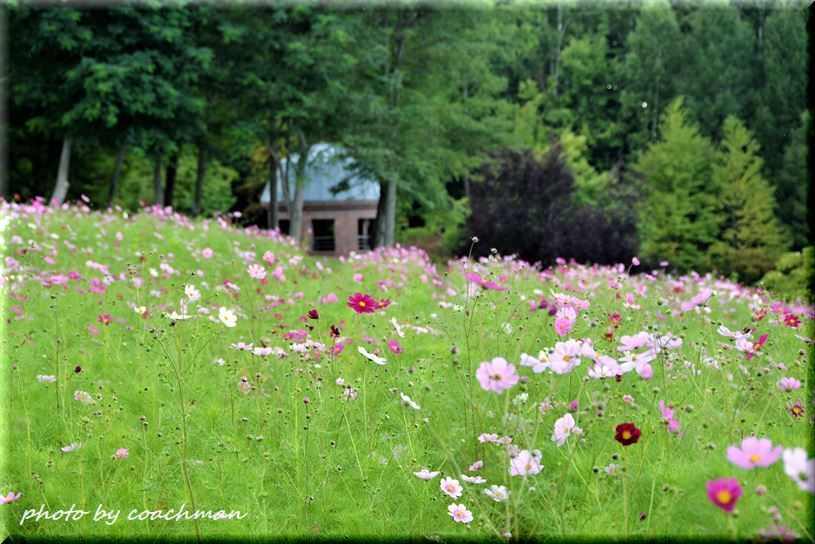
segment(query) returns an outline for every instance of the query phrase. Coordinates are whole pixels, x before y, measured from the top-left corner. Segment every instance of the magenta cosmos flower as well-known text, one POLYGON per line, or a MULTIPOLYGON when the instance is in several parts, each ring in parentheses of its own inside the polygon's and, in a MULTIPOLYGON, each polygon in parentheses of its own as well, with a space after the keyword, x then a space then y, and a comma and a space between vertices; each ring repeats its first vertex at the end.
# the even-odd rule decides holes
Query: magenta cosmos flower
POLYGON ((357 292, 349 296, 347 305, 357 313, 374 313, 378 306, 377 301, 372 297, 370 295, 357 292))
POLYGON ((390 339, 392 340, 389 340, 387 345, 390 350, 395 354, 400 354, 404 351, 403 350, 399 342, 394 339, 390 339))
POLYGON ((737 501, 742 494, 742 489, 736 479, 730 479, 722 478, 717 480, 707 482, 708 497, 714 504, 728 513, 732 512, 737 501))
POLYGON ((519 376, 516 372, 514 365, 510 364, 502 357, 496 357, 490 362, 482 362, 477 371, 476 376, 479 381, 482 388, 486 391, 492 390, 499 394, 504 390, 510 388, 519 381, 519 376))
POLYGON ((773 447, 771 441, 765 438, 759 439, 755 437, 748 437, 743 440, 740 448, 735 446, 730 446, 727 451, 727 456, 729 461, 738 467, 750 470, 756 467, 767 467, 776 462, 780 457, 783 450, 782 446, 773 447))

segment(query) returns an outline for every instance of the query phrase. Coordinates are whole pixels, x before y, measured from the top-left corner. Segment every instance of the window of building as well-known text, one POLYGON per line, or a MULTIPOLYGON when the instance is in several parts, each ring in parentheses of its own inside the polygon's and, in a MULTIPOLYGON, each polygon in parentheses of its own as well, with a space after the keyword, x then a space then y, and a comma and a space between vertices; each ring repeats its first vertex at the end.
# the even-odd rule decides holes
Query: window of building
POLYGON ((335 251, 335 240, 334 219, 312 219, 313 244, 312 248, 314 252, 331 252, 335 251))
POLYGON ((371 235, 373 231, 373 219, 358 219, 358 250, 371 250, 371 235))

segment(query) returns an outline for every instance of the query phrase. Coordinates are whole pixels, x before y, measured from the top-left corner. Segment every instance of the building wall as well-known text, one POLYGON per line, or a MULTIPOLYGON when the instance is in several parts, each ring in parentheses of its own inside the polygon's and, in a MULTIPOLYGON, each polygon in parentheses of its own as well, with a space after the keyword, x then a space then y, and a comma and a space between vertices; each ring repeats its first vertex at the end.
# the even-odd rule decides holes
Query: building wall
MULTIPOLYGON (((335 252, 321 252, 317 254, 334 255, 346 255, 352 251, 359 251, 358 238, 358 219, 375 219, 377 210, 377 201, 329 201, 327 202, 308 202, 304 203, 303 222, 304 241, 310 253, 313 246, 312 239, 312 220, 328 219, 334 221, 335 252)), ((279 219, 290 219, 285 205, 280 205, 279 219)))

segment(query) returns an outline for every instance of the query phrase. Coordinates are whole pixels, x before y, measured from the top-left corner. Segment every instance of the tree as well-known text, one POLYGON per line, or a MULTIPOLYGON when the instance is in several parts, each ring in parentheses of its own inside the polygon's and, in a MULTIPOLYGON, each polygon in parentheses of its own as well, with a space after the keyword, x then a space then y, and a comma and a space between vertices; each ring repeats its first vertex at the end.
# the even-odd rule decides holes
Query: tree
POLYGON ((681 41, 686 56, 674 78, 678 94, 685 96, 688 111, 699 124, 702 134, 714 139, 720 139, 723 122, 728 115, 735 115, 742 119, 752 119, 756 105, 759 76, 758 64, 754 62, 755 54, 755 38, 749 23, 742 19, 736 7, 723 4, 695 9, 688 17, 690 28, 681 41))
MULTIPOLYGON (((764 83, 760 91, 760 101, 755 118, 755 132, 764 154, 767 170, 773 182, 784 160, 785 149, 791 142, 794 129, 799 123, 801 111, 806 107, 807 79, 807 50, 806 11, 799 6, 775 8, 766 19, 760 57, 764 83)), ((781 195, 781 188, 777 186, 777 194, 781 195)))
MULTIPOLYGON (((475 171, 471 184, 470 213, 464 231, 470 236, 478 236, 479 242, 473 249, 475 256, 487 255, 492 247, 500 248, 502 254, 515 254, 530 262, 540 261, 544 266, 554 263, 557 257, 573 258, 581 262, 612 263, 628 261, 634 254, 637 239, 633 236, 636 227, 633 217, 620 214, 609 215, 597 208, 577 203, 574 197, 575 184, 562 149, 558 143, 554 143, 542 159, 536 159, 529 150, 522 152, 506 150, 497 154, 493 160, 475 171)), ((470 247, 468 243, 459 248, 465 254, 470 247)))
POLYGON ((771 187, 761 174, 762 161, 758 154, 759 148, 752 135, 738 118, 731 116, 724 121, 723 138, 713 171, 713 185, 720 189, 722 229, 719 239, 711 248, 714 263, 721 271, 737 273, 740 280, 753 283, 774 267, 775 262, 789 245, 788 235, 783 230, 774 214, 775 201, 771 187))
POLYGON ((700 133, 698 125, 689 120, 681 97, 669 104, 661 121, 660 139, 648 147, 639 160, 637 169, 643 177, 643 191, 645 195, 640 203, 638 231, 640 236, 642 256, 653 262, 667 258, 676 269, 706 271, 712 267, 707 251, 716 240, 719 232, 719 223, 717 198, 718 188, 713 184, 712 173, 714 150, 712 143, 700 133))
POLYGON ((808 142, 813 142, 812 119, 811 113, 807 112, 801 116, 801 123, 798 129, 793 132, 792 139, 785 151, 783 162, 776 177, 775 190, 777 205, 777 215, 785 227, 789 230, 793 249, 798 250, 813 244, 811 225, 812 195, 811 197, 812 174, 807 164, 808 154, 808 142))
POLYGON ((469 10, 447 10, 414 7, 406 9, 374 10, 363 15, 362 24, 368 29, 358 46, 369 53, 361 58, 347 116, 354 124, 341 141, 355 161, 357 169, 381 183, 378 215, 375 230, 375 245, 392 245, 394 241, 398 192, 427 209, 438 210, 450 203, 443 183, 462 175, 485 161, 487 151, 502 142, 510 132, 509 105, 497 97, 505 90, 505 81, 492 73, 491 56, 495 48, 492 38, 501 34, 499 22, 469 10), (460 26, 461 32, 449 33, 452 23, 460 26))
POLYGON ((628 145, 632 148, 640 148, 658 139, 659 120, 664 106, 676 97, 676 77, 682 62, 682 51, 677 45, 681 40, 681 32, 674 12, 666 1, 654 1, 644 6, 636 19, 634 30, 628 35, 623 69, 621 101, 627 123, 630 128, 628 135, 628 145))

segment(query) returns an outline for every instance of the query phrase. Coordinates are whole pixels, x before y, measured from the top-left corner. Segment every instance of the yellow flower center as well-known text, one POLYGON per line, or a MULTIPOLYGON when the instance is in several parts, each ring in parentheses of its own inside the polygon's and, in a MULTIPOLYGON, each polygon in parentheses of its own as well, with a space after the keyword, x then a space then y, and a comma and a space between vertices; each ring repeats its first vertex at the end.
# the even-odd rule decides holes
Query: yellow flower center
POLYGON ((570 361, 571 357, 572 356, 566 355, 564 355, 563 358, 564 361, 566 362, 570 361))
POLYGON ((751 463, 755 464, 759 462, 761 458, 761 456, 759 454, 755 453, 751 455, 748 458, 751 463))
POLYGON ((631 432, 626 430, 627 431, 623 431, 622 436, 623 439, 625 440, 629 440, 632 436, 631 432))
POLYGON ((719 502, 723 504, 729 504, 732 498, 732 496, 730 492, 726 490, 722 490, 722 491, 717 492, 716 497, 719 502))
POLYGON ((365 307, 366 305, 364 301, 359 301, 359 306, 361 307, 365 307))

